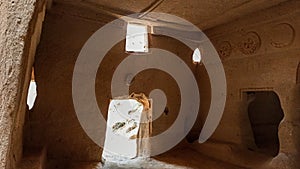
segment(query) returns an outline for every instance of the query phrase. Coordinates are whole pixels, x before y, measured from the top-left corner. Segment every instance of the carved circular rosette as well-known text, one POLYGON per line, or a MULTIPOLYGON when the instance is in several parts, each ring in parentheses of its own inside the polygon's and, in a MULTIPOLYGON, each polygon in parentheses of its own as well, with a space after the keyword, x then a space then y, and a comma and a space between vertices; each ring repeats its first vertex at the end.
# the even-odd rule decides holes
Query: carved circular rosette
POLYGON ((232 51, 232 47, 229 41, 222 41, 218 46, 218 52, 221 59, 225 59, 229 57, 230 56, 232 51))
POLYGON ((289 46, 294 42, 295 38, 295 34, 296 34, 295 30, 291 24, 287 23, 279 23, 271 28, 270 33, 270 43, 273 47, 278 48, 288 47, 289 46))
POLYGON ((240 42, 239 41, 238 47, 241 52, 246 55, 254 54, 254 53, 258 51, 261 45, 261 40, 258 34, 258 33, 252 31, 245 34, 240 42))

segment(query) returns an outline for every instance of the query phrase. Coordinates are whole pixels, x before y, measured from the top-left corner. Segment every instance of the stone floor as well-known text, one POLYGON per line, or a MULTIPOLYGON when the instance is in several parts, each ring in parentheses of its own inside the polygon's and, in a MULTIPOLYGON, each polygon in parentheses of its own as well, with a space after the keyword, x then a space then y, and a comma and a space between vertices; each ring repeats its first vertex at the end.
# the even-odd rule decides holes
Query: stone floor
POLYGON ((103 165, 100 162, 90 163, 83 162, 79 163, 74 163, 66 164, 63 166, 57 162, 58 163, 53 162, 49 163, 47 169, 93 169, 144 169, 244 169, 241 167, 226 163, 204 156, 192 149, 187 147, 185 148, 179 148, 168 152, 150 159, 144 160, 135 160, 131 162, 122 162, 117 165, 111 163, 107 163, 103 165))

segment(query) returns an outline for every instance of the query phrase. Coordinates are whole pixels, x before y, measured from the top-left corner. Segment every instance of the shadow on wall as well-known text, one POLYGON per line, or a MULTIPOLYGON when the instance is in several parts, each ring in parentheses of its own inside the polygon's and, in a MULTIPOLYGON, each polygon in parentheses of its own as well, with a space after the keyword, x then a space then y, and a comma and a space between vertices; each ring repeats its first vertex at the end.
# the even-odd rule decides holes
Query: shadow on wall
MULTIPOLYGON (((295 93, 297 100, 300 100, 300 61, 297 68, 296 77, 296 91, 295 93)), ((296 138, 295 143, 297 150, 296 150, 299 154, 298 156, 300 157, 300 132, 295 132, 296 136, 295 136, 296 138)), ((296 104, 296 110, 297 114, 300 114, 300 105, 298 104, 296 104)), ((300 127, 300 126, 298 123, 296 131, 299 131, 300 127)), ((300 166, 300 161, 298 165, 300 166)))
POLYGON ((300 84, 300 62, 298 65, 296 77, 296 84, 300 84))
POLYGON ((253 100, 248 107, 248 115, 250 122, 255 142, 257 149, 256 151, 269 155, 274 157, 278 155, 280 146, 278 135, 278 127, 280 123, 284 116, 283 110, 282 110, 279 98, 275 92, 271 91, 260 91, 256 92, 247 92, 248 95, 252 95, 253 100))

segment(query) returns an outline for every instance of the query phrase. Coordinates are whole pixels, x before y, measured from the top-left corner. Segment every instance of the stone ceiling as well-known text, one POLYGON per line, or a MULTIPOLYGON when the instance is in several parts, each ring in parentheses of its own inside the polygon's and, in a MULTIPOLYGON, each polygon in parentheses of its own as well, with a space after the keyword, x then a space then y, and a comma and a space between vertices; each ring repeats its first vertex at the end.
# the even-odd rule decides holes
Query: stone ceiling
POLYGON ((202 30, 211 28, 218 25, 228 22, 250 13, 274 6, 286 0, 238 0, 201 0, 188 0, 184 1, 180 0, 136 0, 53 0, 57 3, 66 3, 86 6, 101 11, 109 12, 109 14, 113 15, 117 14, 119 16, 127 15, 132 13, 152 11, 155 12, 162 12, 170 14, 173 14, 186 19, 201 28, 202 30), (155 7, 154 9, 151 7, 155 7))

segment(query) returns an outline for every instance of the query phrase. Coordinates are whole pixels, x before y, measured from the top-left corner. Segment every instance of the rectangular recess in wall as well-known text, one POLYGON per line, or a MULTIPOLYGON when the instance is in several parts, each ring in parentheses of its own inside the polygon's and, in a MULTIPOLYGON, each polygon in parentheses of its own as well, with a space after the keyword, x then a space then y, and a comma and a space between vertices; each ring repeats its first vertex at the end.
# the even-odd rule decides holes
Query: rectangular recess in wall
POLYGON ((245 96, 245 93, 249 92, 253 92, 266 91, 272 91, 275 89, 272 87, 259 87, 257 88, 241 88, 240 90, 240 94, 239 92, 240 96, 240 100, 243 100, 243 96, 245 96))

